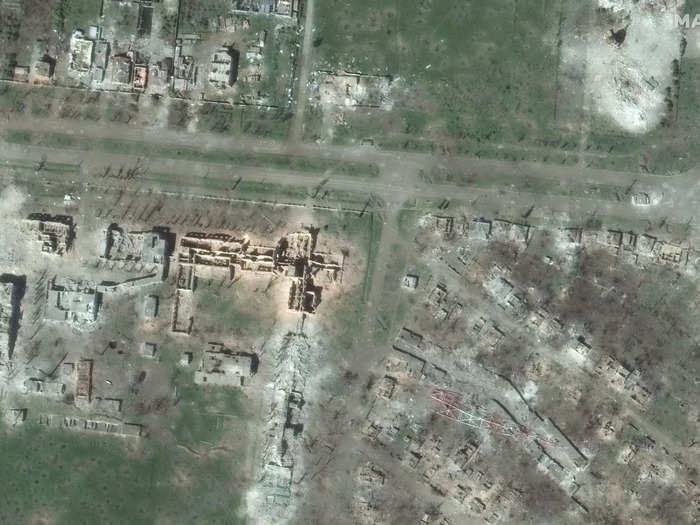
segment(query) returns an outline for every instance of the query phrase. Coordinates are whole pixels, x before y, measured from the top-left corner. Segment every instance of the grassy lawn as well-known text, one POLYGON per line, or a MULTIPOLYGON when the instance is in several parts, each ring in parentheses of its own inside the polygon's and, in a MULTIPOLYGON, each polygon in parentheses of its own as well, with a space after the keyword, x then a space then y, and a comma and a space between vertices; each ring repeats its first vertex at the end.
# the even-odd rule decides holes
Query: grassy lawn
POLYGON ((287 139, 290 127, 292 113, 286 108, 272 109, 266 109, 253 107, 235 106, 223 104, 205 103, 198 108, 198 126, 201 131, 220 133, 234 136, 242 133, 264 138, 287 139))
POLYGON ((62 31, 68 39, 76 28, 86 32, 89 26, 98 25, 101 9, 102 2, 99 0, 54 0, 53 14, 53 19, 54 27, 62 31))
MULTIPOLYGON (((331 0, 317 6, 316 68, 391 75, 403 87, 392 111, 383 118, 393 135, 421 136, 428 134, 436 141, 457 141, 462 144, 477 144, 483 141, 521 141, 533 133, 543 135, 551 133, 558 55, 556 38, 559 21, 559 0, 542 0, 535 6, 512 0, 498 0, 488 3, 459 0, 439 0, 420 2, 409 8, 397 0, 377 4, 368 0, 349 1, 331 0)), ((366 125, 370 134, 376 121, 360 118, 357 131, 364 134, 366 125)))
MULTIPOLYGON (((249 298, 256 282, 251 280, 238 283, 231 288, 221 288, 214 286, 208 287, 203 278, 195 292, 196 309, 198 317, 195 321, 195 328, 205 334, 213 334, 225 327, 227 334, 232 332, 239 334, 248 332, 265 321, 258 308, 265 308, 271 303, 262 294, 249 298), (255 308, 250 308, 254 301, 259 301, 255 308)), ((266 278, 259 280, 263 287, 270 281, 266 278)))
POLYGON ((177 386, 178 398, 178 413, 173 419, 172 429, 174 437, 178 443, 183 444, 197 448, 203 442, 216 443, 230 430, 231 418, 238 418, 245 415, 245 408, 243 404, 243 396, 239 388, 211 387, 193 384, 192 373, 177 371, 174 381, 177 386))
POLYGON ((204 32, 209 31, 209 21, 213 18, 227 14, 232 6, 230 0, 182 0, 180 14, 180 34, 204 32))
MULTIPOLYGON (((382 219, 373 213, 369 215, 369 231, 367 265, 365 272, 362 297, 365 304, 368 300, 373 284, 373 278, 376 266, 376 255, 379 249, 382 233, 382 219)), ((381 286, 381 283, 376 284, 381 286)))
POLYGON ((235 490, 235 484, 238 477, 237 459, 231 456, 197 458, 179 448, 167 447, 156 440, 144 440, 143 450, 127 452, 123 440, 110 437, 93 437, 41 428, 26 423, 23 428, 2 435, 3 452, 0 456, 0 465, 5 489, 0 496, 0 523, 31 523, 50 522, 58 525, 101 524, 202 523, 231 524, 244 523, 236 514, 240 499, 235 490))
POLYGON ((516 179, 507 175, 478 174, 466 175, 462 172, 439 169, 435 169, 429 173, 421 173, 421 180, 433 184, 444 184, 482 188, 506 187, 513 191, 522 191, 536 194, 572 197, 588 197, 600 200, 617 201, 619 195, 623 195, 627 190, 626 186, 619 185, 578 183, 565 178, 559 179, 522 176, 516 179))

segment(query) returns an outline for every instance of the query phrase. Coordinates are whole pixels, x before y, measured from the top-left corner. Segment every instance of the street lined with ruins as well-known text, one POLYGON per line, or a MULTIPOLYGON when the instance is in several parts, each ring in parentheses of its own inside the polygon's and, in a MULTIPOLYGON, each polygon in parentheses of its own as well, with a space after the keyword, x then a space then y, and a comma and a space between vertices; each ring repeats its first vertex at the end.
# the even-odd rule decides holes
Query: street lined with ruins
POLYGON ((498 0, 486 8, 452 0, 381 4, 367 0, 48 0, 0 0, 0 159, 0 431, 3 442, 0 522, 21 524, 136 523, 419 525, 541 525, 697 523, 700 518, 700 436, 698 330, 700 256, 695 214, 700 207, 700 169, 692 148, 697 43, 691 32, 660 27, 667 12, 626 0, 543 2, 541 6, 498 0))

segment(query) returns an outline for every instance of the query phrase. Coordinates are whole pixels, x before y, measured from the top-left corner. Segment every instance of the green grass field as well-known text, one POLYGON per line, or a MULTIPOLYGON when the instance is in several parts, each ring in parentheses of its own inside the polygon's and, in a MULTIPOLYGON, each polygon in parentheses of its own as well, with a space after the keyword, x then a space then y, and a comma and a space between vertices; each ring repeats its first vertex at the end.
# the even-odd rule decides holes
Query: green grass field
POLYGON ((101 12, 102 1, 98 0, 54 0, 52 16, 54 27, 62 32, 68 39, 72 35, 73 31, 77 29, 87 32, 89 26, 98 25, 101 12))
POLYGON ((134 450, 128 451, 123 441, 113 437, 93 437, 42 428, 27 423, 22 429, 3 433, 0 466, 4 488, 0 496, 0 522, 17 524, 32 523, 54 523, 58 525, 133 524, 171 523, 176 524, 206 523, 227 525, 245 523, 239 516, 240 492, 236 492, 236 484, 240 478, 239 459, 230 455, 217 455, 199 458, 180 448, 164 445, 156 438, 146 440, 134 450))
MULTIPOLYGON (((699 145, 692 127, 700 110, 700 59, 681 59, 681 82, 676 120, 643 136, 627 134, 581 106, 583 99, 579 92, 560 80, 560 51, 572 27, 585 27, 587 5, 573 0, 496 0, 488 3, 474 0, 422 0, 409 3, 391 0, 379 4, 368 0, 330 0, 316 6, 314 45, 314 69, 388 75, 393 76, 393 107, 390 111, 360 108, 344 111, 344 124, 333 127, 332 142, 351 145, 369 137, 381 148, 414 151, 449 151, 479 157, 514 161, 531 161, 565 165, 581 164, 594 168, 636 172, 643 170, 663 174, 684 171, 698 164, 693 153, 699 145), (584 144, 584 113, 591 116, 591 127, 584 144)), ((306 113, 305 140, 331 140, 317 107, 306 113)), ((698 0, 687 1, 685 11, 695 13, 700 7, 698 0)))
MULTIPOLYGON (((391 75, 402 89, 393 110, 382 117, 394 138, 431 136, 437 142, 456 141, 464 145, 497 140, 517 142, 534 133, 544 135, 551 133, 556 73, 558 62, 557 35, 560 5, 559 0, 545 0, 526 4, 512 0, 498 0, 488 3, 458 0, 436 0, 417 2, 409 8, 397 0, 377 4, 366 0, 347 2, 336 0, 320 4, 317 8, 317 29, 314 43, 317 69, 346 70, 364 73, 391 75)), ((350 116, 352 134, 376 133, 371 126, 383 112, 375 112, 372 120, 357 116, 358 127, 353 130, 354 115, 350 116)))

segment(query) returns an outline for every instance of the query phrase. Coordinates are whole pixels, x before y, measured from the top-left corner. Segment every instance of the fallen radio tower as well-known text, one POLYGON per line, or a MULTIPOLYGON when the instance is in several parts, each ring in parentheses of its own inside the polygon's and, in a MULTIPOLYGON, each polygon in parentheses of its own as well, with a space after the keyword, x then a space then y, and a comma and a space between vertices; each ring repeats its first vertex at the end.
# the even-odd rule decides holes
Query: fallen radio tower
POLYGON ((441 389, 434 389, 430 396, 437 406, 435 413, 458 423, 475 428, 494 432, 515 439, 523 441, 534 441, 555 447, 559 442, 555 439, 532 432, 522 425, 507 422, 494 414, 483 417, 466 411, 461 402, 461 396, 457 393, 441 389))

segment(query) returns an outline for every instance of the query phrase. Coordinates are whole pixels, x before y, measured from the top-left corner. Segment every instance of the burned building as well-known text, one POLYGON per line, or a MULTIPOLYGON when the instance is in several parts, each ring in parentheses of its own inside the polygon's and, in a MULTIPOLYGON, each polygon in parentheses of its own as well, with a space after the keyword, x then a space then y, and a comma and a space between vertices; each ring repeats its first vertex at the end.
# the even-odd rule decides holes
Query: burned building
POLYGON ((146 88, 148 81, 148 66, 144 64, 135 64, 133 71, 133 88, 137 90, 143 90, 146 88))

